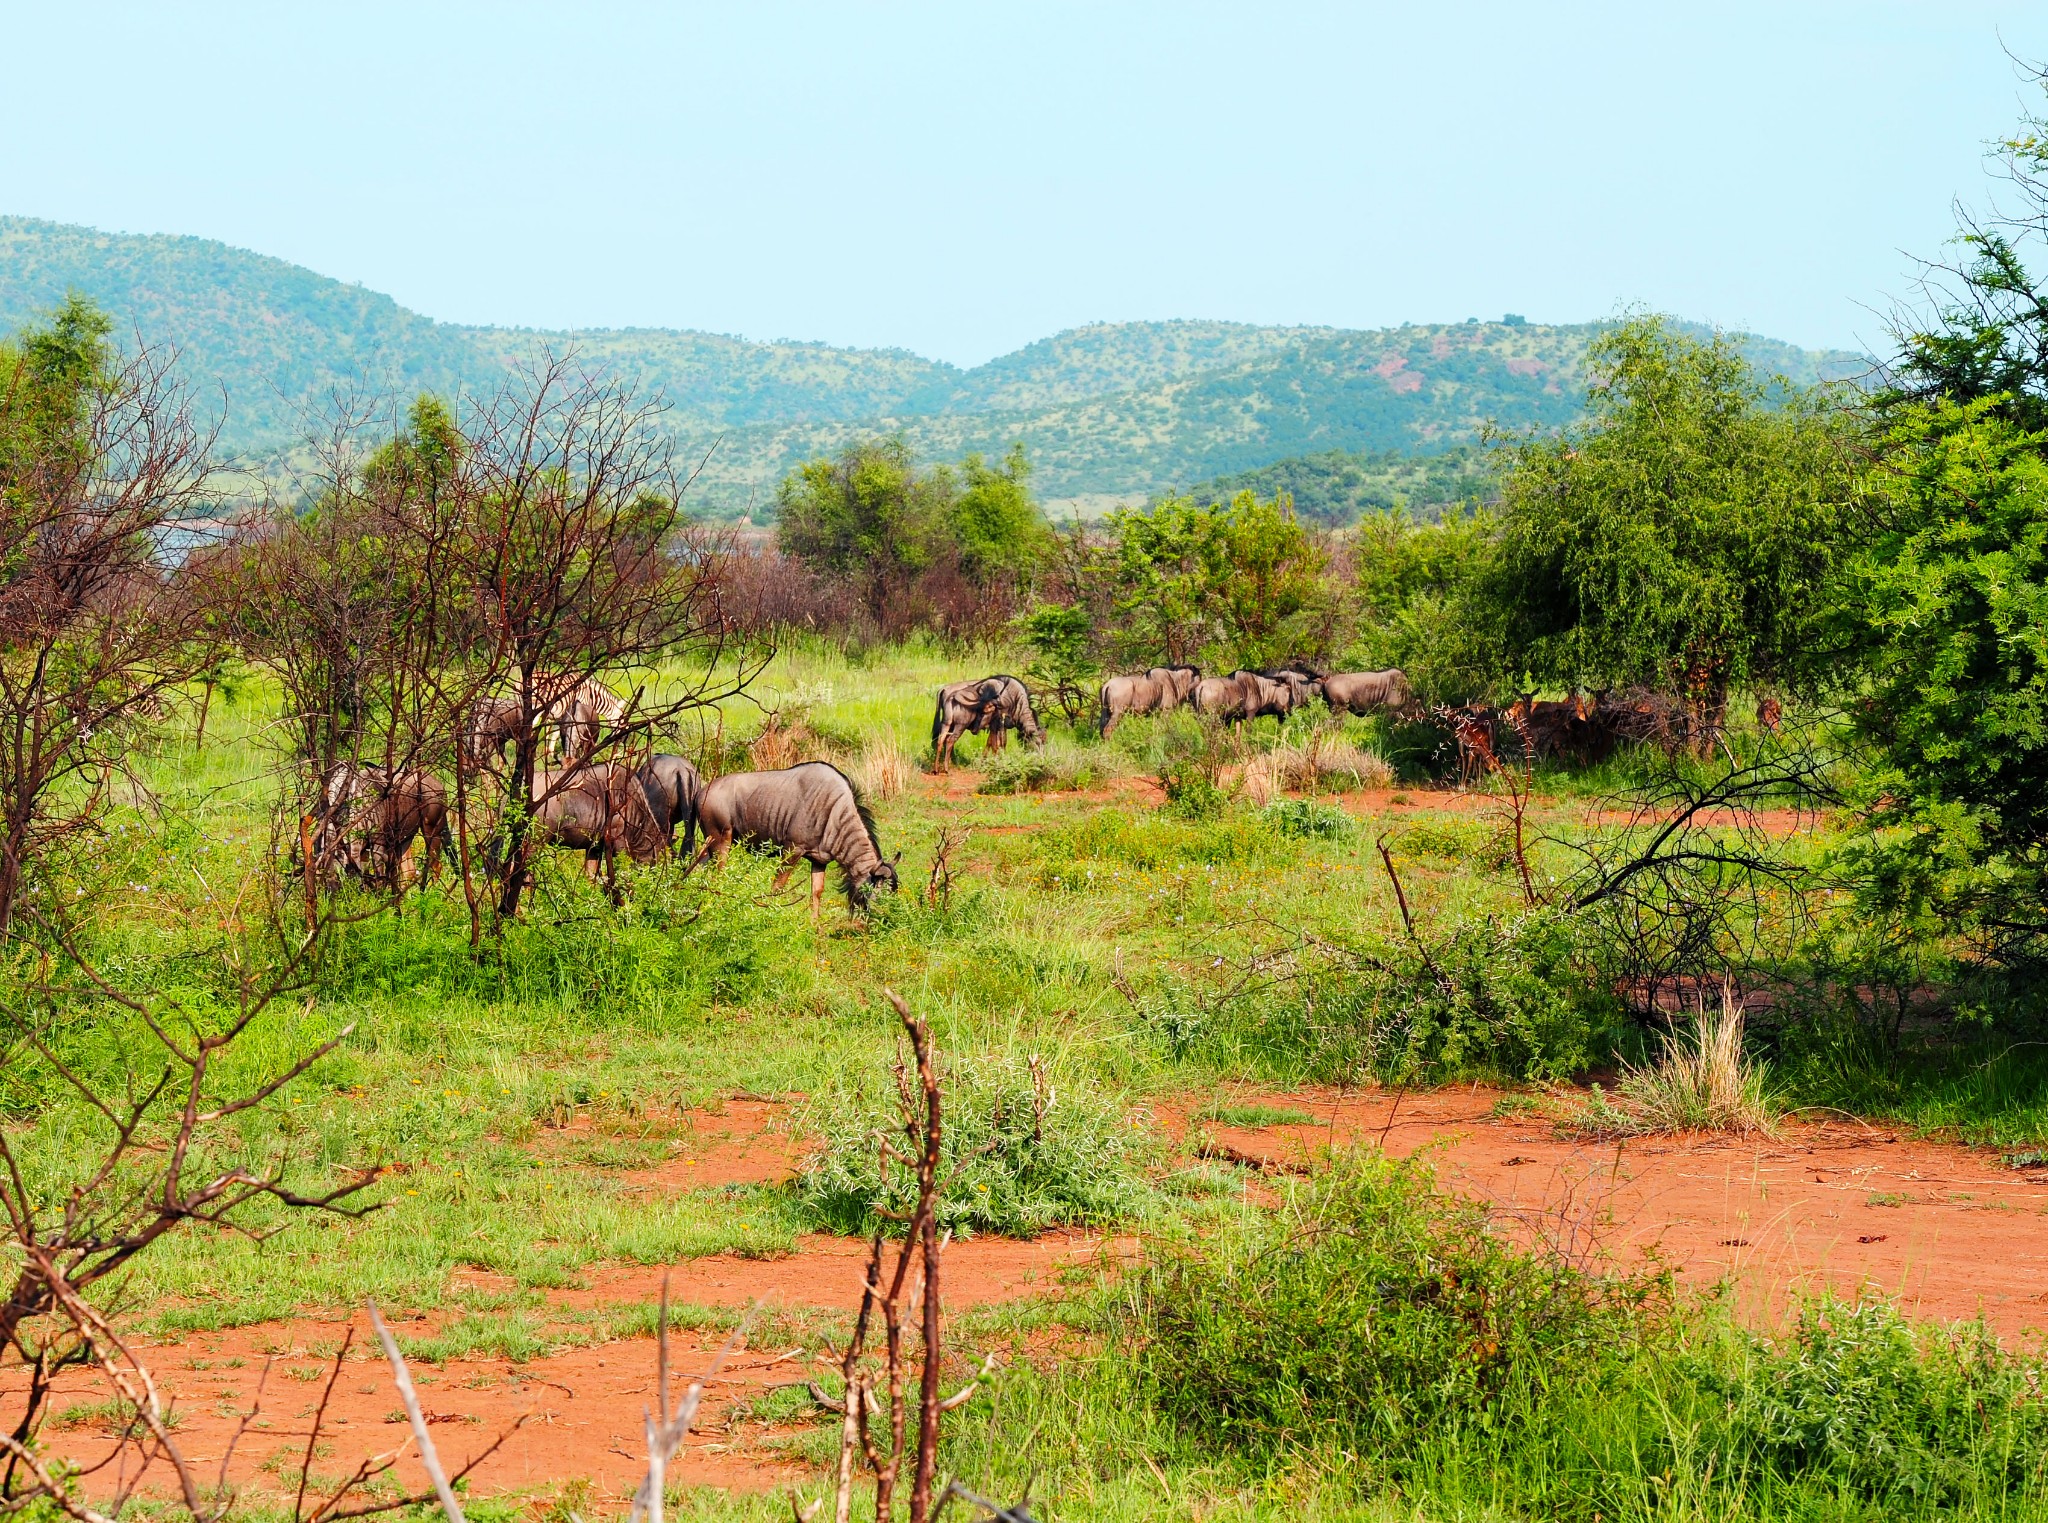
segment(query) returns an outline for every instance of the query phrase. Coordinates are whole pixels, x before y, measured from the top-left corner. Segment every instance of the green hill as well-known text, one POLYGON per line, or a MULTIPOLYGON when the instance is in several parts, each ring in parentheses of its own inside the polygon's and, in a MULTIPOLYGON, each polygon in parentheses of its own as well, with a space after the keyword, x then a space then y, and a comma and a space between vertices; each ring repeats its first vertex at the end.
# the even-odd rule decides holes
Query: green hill
POLYGON ((1246 471, 1218 477, 1189 489, 1196 501, 1226 501, 1246 489, 1265 499, 1284 493, 1292 499, 1298 517, 1325 527, 1348 527, 1366 513, 1399 509, 1418 519, 1437 519, 1446 507, 1487 502, 1496 495, 1498 482, 1486 451, 1468 443, 1434 454, 1332 451, 1286 459, 1246 471))
MULTIPOLYGON (((1576 416, 1585 346, 1601 325, 1544 326, 1511 321, 1360 331, 1199 321, 1099 323, 1061 333, 967 371, 900 350, 860 350, 660 329, 559 332, 438 324, 379 294, 267 257, 195 237, 121 235, 23 218, 0 218, 0 329, 13 329, 77 289, 107 308, 122 332, 178 348, 183 373, 222 406, 222 446, 259 466, 285 458, 331 411, 335 395, 406 400, 420 391, 488 393, 538 354, 563 351, 668 399, 667 425, 687 452, 719 446, 697 489, 699 510, 725 516, 763 507, 792 464, 865 433, 899 432, 930 458, 1027 445, 1043 497, 1087 506, 1254 471, 1298 456, 1432 454, 1473 439, 1489 419, 1511 428, 1554 427, 1576 416)), ((1860 372, 1860 356, 1809 352, 1761 339, 1745 341, 1758 362, 1802 382, 1860 372)), ((1343 487, 1362 503, 1379 488, 1343 487)))

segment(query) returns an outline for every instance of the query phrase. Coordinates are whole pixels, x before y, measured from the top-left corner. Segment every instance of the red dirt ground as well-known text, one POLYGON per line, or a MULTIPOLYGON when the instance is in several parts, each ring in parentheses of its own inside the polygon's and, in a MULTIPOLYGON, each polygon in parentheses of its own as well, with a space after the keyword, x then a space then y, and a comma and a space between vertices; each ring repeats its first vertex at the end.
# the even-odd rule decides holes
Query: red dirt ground
MULTIPOLYGON (((2026 1343, 2048 1329, 2048 1175, 2009 1172, 1987 1154, 1843 1121, 1792 1125, 1777 1139, 1712 1136, 1633 1140, 1622 1146, 1563 1141, 1548 1122, 1495 1092, 1475 1089, 1416 1095, 1323 1091, 1237 1095, 1237 1102, 1289 1107, 1314 1116, 1314 1124, 1243 1128, 1193 1122, 1169 1104, 1156 1108, 1163 1127, 1193 1145, 1202 1137, 1270 1168, 1262 1179, 1247 1171, 1247 1190, 1265 1192, 1282 1172, 1311 1169, 1326 1144, 1379 1143, 1398 1156, 1429 1148, 1443 1185, 1491 1205, 1519 1231, 1589 1262, 1631 1267, 1653 1252, 1696 1290, 1727 1283, 1746 1318, 1773 1322, 1797 1290, 1872 1288, 1894 1296, 1914 1315, 1946 1319, 1981 1316, 2009 1342, 2026 1343)), ((464 1359, 421 1368, 423 1398, 444 1456, 458 1464, 523 1414, 530 1419, 472 1479, 478 1492, 553 1491, 568 1477, 591 1482, 594 1505, 629 1494, 644 1465, 641 1428, 654 1383, 653 1343, 635 1337, 530 1360, 464 1359)), ((295 1474, 325 1371, 310 1350, 337 1344, 343 1320, 315 1317, 186 1338, 138 1350, 184 1418, 180 1446, 210 1481, 271 1360, 259 1415, 241 1441, 229 1474, 267 1490, 295 1474)), ((682 1481, 748 1489, 784 1486, 806 1474, 784 1445, 800 1429, 732 1419, 735 1400, 821 1371, 815 1348, 746 1348, 721 1371, 679 1469, 682 1481)), ((699 1305, 847 1309, 856 1302, 862 1246, 840 1238, 808 1237, 784 1259, 703 1258, 670 1267, 672 1298, 699 1305)), ((1135 1241, 1055 1233, 1028 1244, 990 1238, 954 1244, 946 1256, 946 1303, 955 1310, 1042 1293, 1137 1253, 1135 1241)), ((692 1119, 684 1149, 668 1164, 625 1176, 654 1191, 787 1177, 797 1154, 772 1101, 744 1098, 692 1119)), ((348 1363, 336 1388, 316 1475, 333 1474, 405 1440, 388 1371, 367 1357, 348 1363)), ((661 1267, 604 1265, 550 1299, 565 1309, 648 1301, 660 1293, 661 1267)), ((710 1357, 703 1335, 678 1336, 678 1366, 695 1371, 710 1357)), ((88 1425, 60 1437, 82 1459, 109 1444, 88 1425)), ((57 1406, 102 1397, 93 1380, 71 1380, 57 1406)), ((424 1478, 408 1455, 398 1473, 413 1486, 424 1478)), ((371 1340, 358 1317, 357 1352, 371 1340)))

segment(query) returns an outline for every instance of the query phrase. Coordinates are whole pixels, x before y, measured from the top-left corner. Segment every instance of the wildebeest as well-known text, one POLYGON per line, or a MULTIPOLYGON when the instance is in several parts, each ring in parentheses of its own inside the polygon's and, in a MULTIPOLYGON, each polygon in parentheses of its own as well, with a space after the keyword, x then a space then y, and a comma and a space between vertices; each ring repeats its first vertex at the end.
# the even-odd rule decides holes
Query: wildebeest
POLYGON ((1398 668, 1379 671, 1335 673, 1323 678, 1322 695, 1333 712, 1345 712, 1362 716, 1381 711, 1390 712, 1398 716, 1415 712, 1416 706, 1414 693, 1404 673, 1398 668))
POLYGON ((693 854, 699 802, 704 785, 697 768, 685 757, 657 753, 640 766, 637 776, 655 811, 658 823, 672 850, 678 824, 684 828, 683 856, 686 860, 693 854))
POLYGON ((418 769, 392 769, 344 761, 331 772, 323 788, 321 822, 313 842, 316 863, 335 867, 381 889, 402 888, 402 865, 415 840, 425 839, 425 876, 437 876, 443 852, 451 850, 447 789, 438 777, 418 769))
POLYGON ((1032 708, 1027 687, 1014 676, 999 674, 979 679, 948 684, 938 691, 932 730, 935 771, 946 772, 958 740, 967 733, 986 733, 989 751, 1002 750, 1008 730, 1017 730, 1035 745, 1044 745, 1046 737, 1032 708))
POLYGON ((1286 687, 1291 695, 1290 708, 1299 708, 1314 700, 1323 696, 1323 685, 1327 674, 1303 663, 1291 663, 1282 667, 1257 669, 1256 675, 1270 682, 1276 682, 1286 687))
POLYGON ((784 887, 799 860, 808 860, 812 870, 810 906, 812 918, 817 919, 827 866, 836 861, 842 869, 850 914, 863 910, 878 887, 897 890, 896 859, 883 859, 871 816, 848 778, 826 762, 807 762, 783 770, 727 774, 706 784, 697 807, 705 838, 696 860, 709 856, 722 863, 734 841, 777 845, 786 856, 774 886, 784 887))
POLYGON ((585 875, 596 878, 601 868, 611 883, 617 859, 622 854, 643 865, 658 860, 669 848, 660 819, 634 768, 622 763, 604 762, 535 774, 533 790, 535 805, 533 828, 537 839, 585 852, 585 875))
POLYGON ((1241 725, 1264 715, 1282 719, 1309 696, 1311 685, 1296 676, 1293 681, 1272 678, 1255 671, 1240 670, 1225 678, 1204 678, 1196 685, 1193 701, 1198 712, 1221 719, 1224 723, 1241 725))
POLYGON ((1130 715, 1169 713, 1189 701, 1200 678, 1199 668, 1187 665, 1153 667, 1141 674, 1122 674, 1106 679, 1099 692, 1098 730, 1106 737, 1121 719, 1130 715))

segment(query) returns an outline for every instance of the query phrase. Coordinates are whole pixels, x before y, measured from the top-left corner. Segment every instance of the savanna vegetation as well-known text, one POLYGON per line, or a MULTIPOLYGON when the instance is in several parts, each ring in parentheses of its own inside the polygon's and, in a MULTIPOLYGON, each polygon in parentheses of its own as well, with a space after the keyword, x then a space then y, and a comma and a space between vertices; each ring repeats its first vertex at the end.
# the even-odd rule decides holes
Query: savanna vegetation
MULTIPOLYGON (((73 1471, 49 1383, 77 1366, 102 1371, 135 1454, 174 1448, 141 1342, 362 1304, 434 1320, 393 1346, 421 1365, 484 1349, 515 1360, 643 1332, 667 1311, 549 1300, 602 1265, 787 1255, 814 1232, 871 1240, 870 1283, 959 1237, 1078 1228, 1137 1234, 1143 1248, 1074 1289, 950 1323, 1012 1358, 975 1398, 942 1414, 936 1395, 973 1373, 900 1272, 881 1321, 818 1315, 802 1332, 844 1352, 838 1388, 792 1395, 808 1425, 788 1451, 818 1478, 856 1457, 921 1520, 952 1473, 1051 1517, 2007 1519, 2048 1515, 2048 1418, 2040 1358, 1975 1326, 1920 1326, 1883 1300, 1812 1300, 1769 1329, 1670 1281, 1518 1238, 1413 1162, 1332 1147, 1305 1176, 1264 1176, 1159 1124, 1163 1112, 1226 1119, 1240 1086, 1492 1084, 1552 1094, 1561 1123, 1608 1135, 1701 1126, 1769 1129, 1812 1104, 2020 1150, 2048 1145, 2048 1066, 2038 1057, 2048 925, 2048 451, 2032 254, 2048 226, 2038 134, 2004 149, 2024 205, 1985 230, 1874 385, 1827 390, 1759 371, 1736 343, 1639 315, 1598 334, 1570 409, 1491 436, 1476 501, 1429 516, 1381 507, 1340 533, 1256 481, 1124 507, 1092 526, 1045 519, 1025 449, 934 459, 904 436, 855 437, 786 475, 772 543, 691 519, 688 468, 633 387, 551 360, 482 400, 346 417, 276 505, 221 530, 208 436, 158 355, 124 348, 91 302, 67 300, 0 347, 0 1140, 7 1505, 89 1520, 104 1480, 73 1471), (828 761, 860 791, 852 851, 874 846, 900 884, 808 922, 770 852, 695 867, 641 778, 651 753, 686 760, 706 782, 828 761), (1101 729, 1094 695, 1106 674, 1184 663, 1211 672, 1403 669, 1414 698, 1360 716, 1312 699, 1235 727, 1188 707, 1101 729), (988 669, 1022 676, 1048 733, 1043 747, 968 748, 966 781, 927 776, 935 689, 988 669), (783 1098, 803 1161, 786 1183, 695 1183, 685 1118, 747 1095, 783 1098), (595 777, 581 825, 555 807, 595 777)), ((789 1499, 675 1494, 690 1516, 779 1516, 789 1499)), ((177 1505, 210 1523, 238 1501, 186 1482, 177 1505)), ((471 1503, 478 1515, 568 1504, 548 1492, 471 1503)), ((429 1506, 365 1476, 363 1505, 429 1506)))

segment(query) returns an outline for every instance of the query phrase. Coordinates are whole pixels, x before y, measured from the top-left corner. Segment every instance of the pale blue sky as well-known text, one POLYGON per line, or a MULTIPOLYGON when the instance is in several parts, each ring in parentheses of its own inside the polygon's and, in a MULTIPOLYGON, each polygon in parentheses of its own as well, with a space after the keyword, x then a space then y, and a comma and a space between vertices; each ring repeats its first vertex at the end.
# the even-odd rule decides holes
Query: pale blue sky
POLYGON ((1934 252, 1952 231, 1951 198, 1986 195, 1981 145, 2015 121, 2024 91, 2008 56, 2048 57, 2048 5, 1987 3, 1553 4, 1243 5, 459 5, 61 6, 0 1, 8 124, 0 157, 0 210, 123 230, 201 233, 362 282, 438 319, 547 326, 654 325, 909 348, 967 365, 1090 319, 1198 317, 1365 326, 1521 312, 1536 320, 1586 320, 1637 303, 1815 345, 1881 342, 1879 308, 1910 289, 1908 253, 1934 252))

